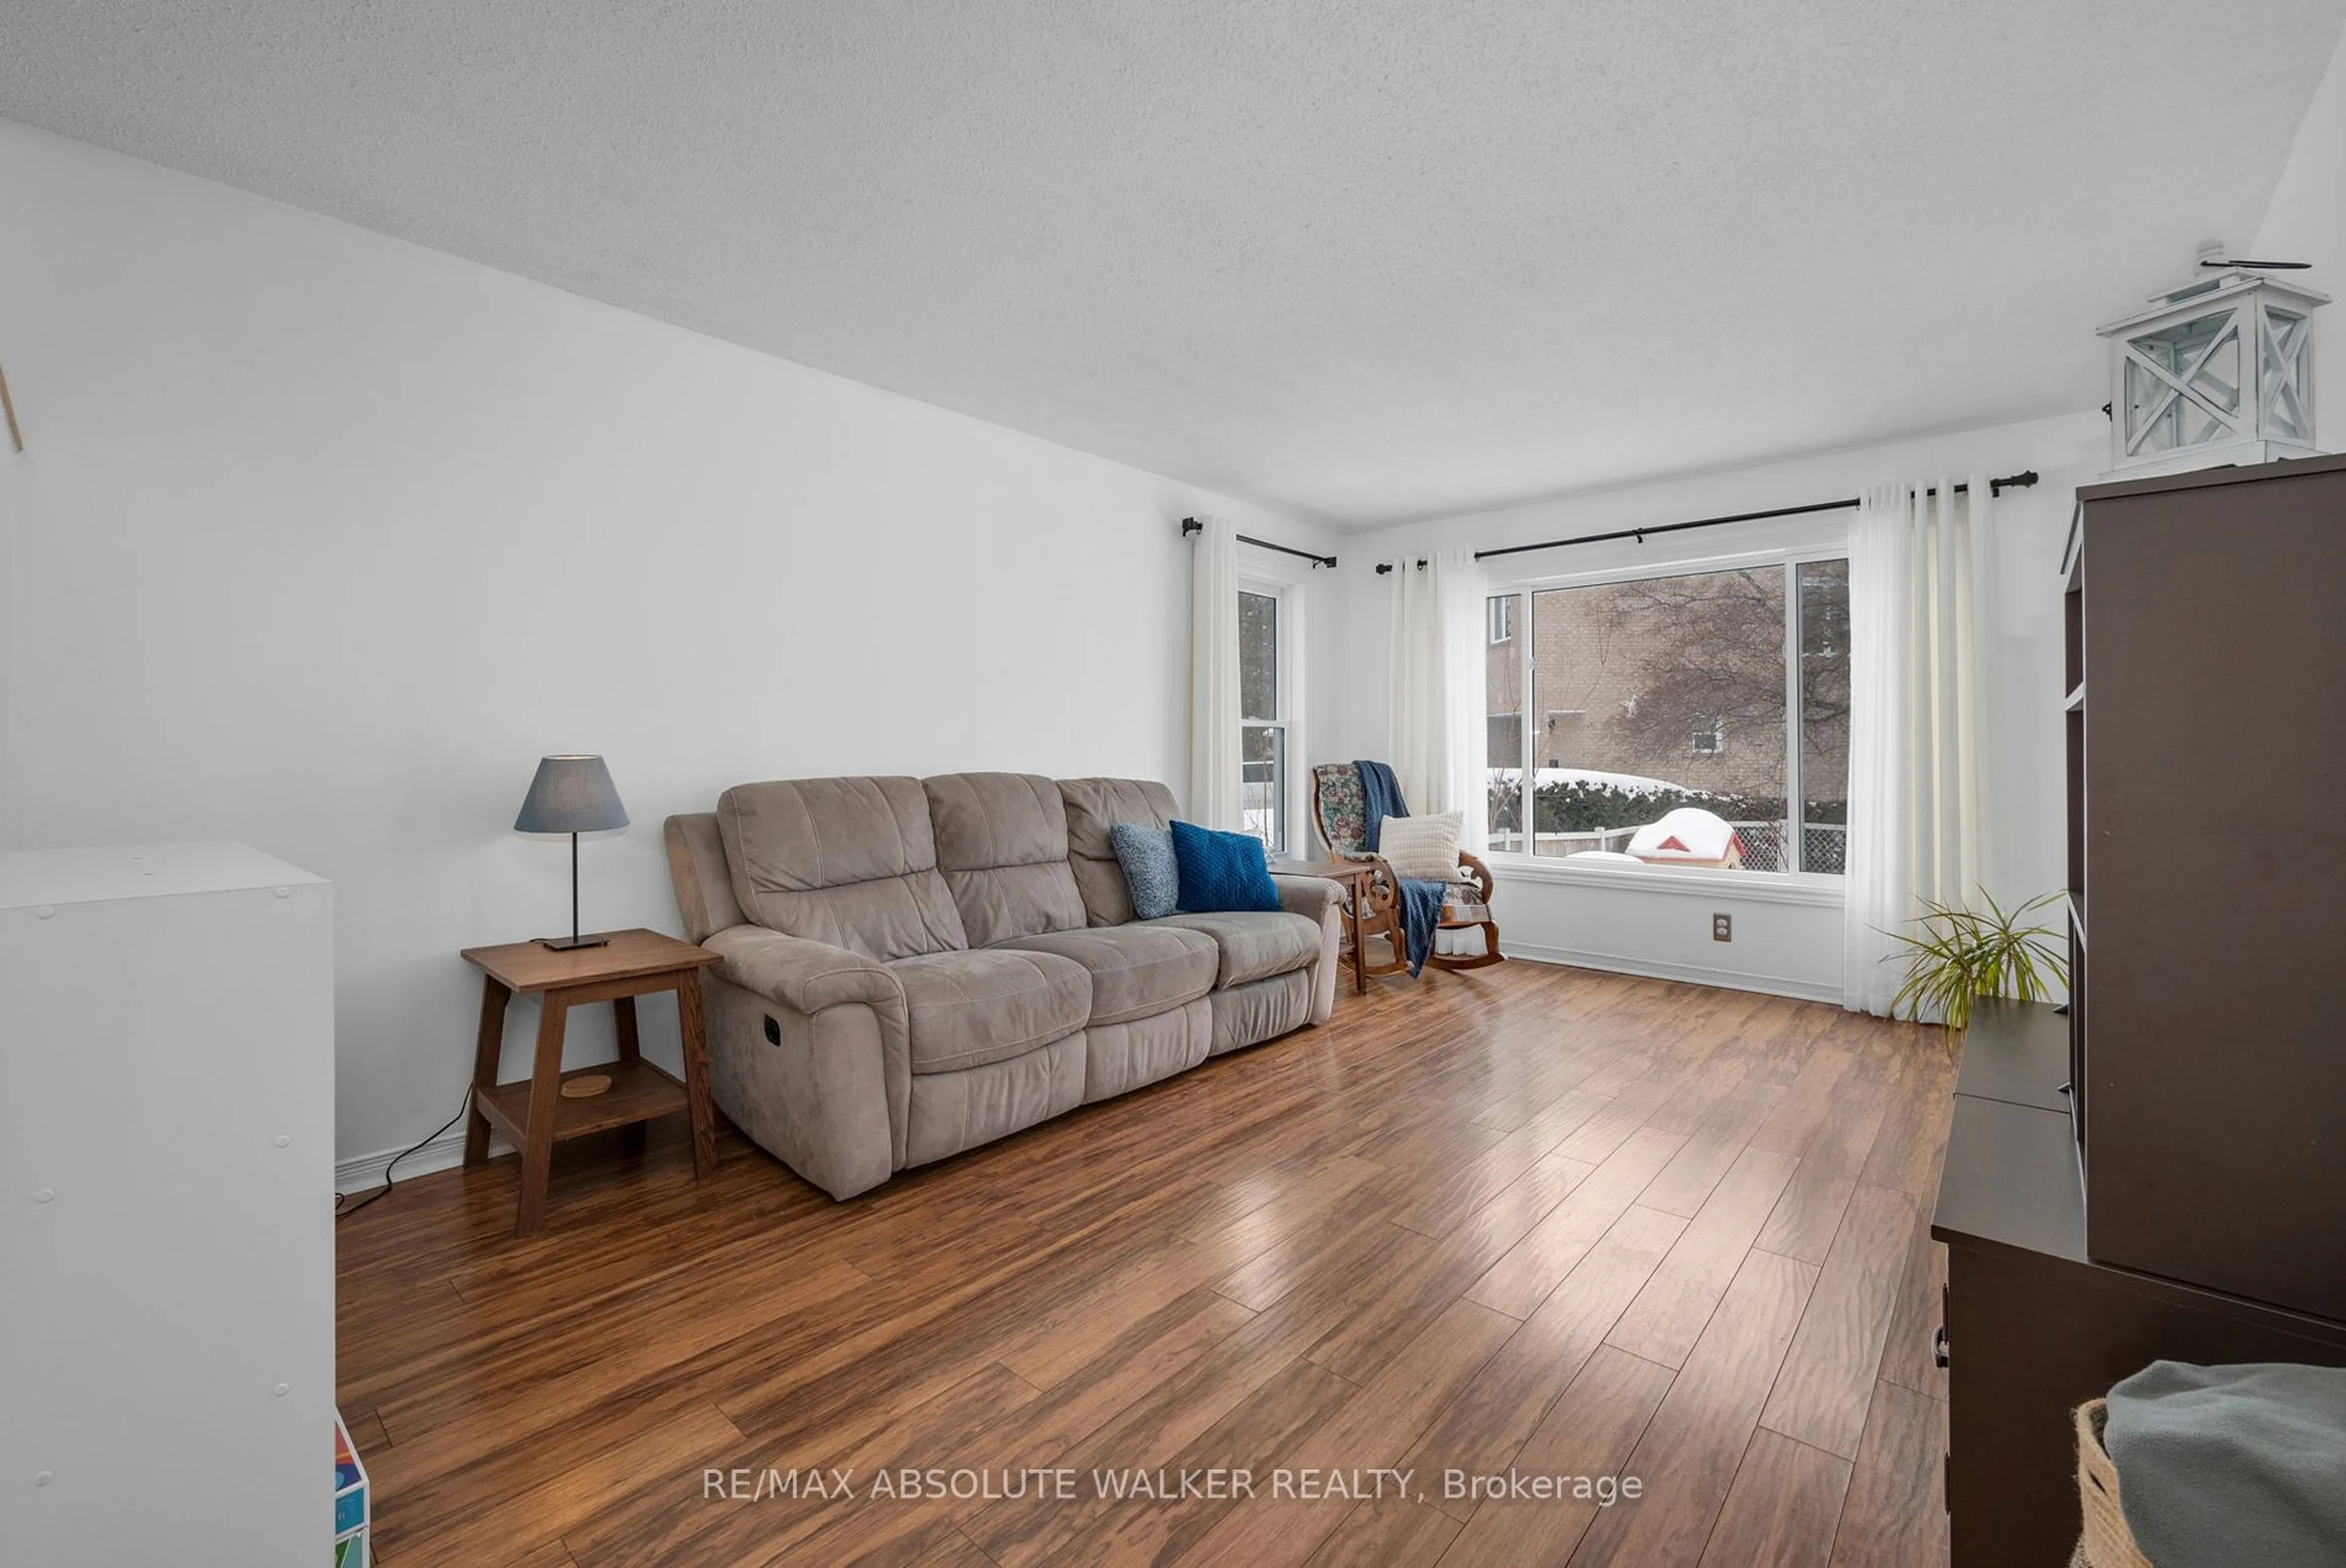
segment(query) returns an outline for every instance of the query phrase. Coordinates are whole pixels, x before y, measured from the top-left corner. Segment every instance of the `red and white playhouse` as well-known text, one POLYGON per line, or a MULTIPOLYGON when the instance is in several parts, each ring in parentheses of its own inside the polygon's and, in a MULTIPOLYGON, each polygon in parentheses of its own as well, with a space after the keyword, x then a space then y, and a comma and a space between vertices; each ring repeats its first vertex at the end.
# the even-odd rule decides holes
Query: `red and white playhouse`
POLYGON ((1740 868, 1744 850, 1735 828, 1715 813, 1699 808, 1683 807, 1669 811, 1658 820, 1640 828, 1629 841, 1627 853, 1646 863, 1726 869, 1740 868))

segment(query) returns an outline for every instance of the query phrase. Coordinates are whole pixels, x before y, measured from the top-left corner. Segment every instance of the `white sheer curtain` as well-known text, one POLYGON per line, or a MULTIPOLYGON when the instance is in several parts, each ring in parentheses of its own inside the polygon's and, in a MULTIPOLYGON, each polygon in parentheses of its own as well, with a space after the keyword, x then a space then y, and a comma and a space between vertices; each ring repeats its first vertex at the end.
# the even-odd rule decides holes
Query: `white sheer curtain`
POLYGON ((1238 566, 1235 526, 1224 519, 1207 517, 1192 544, 1189 771, 1187 808, 1189 821, 1229 831, 1243 829, 1238 566))
POLYGON ((1468 552, 1453 551, 1399 560, 1392 573, 1392 755, 1389 759, 1413 814, 1464 810, 1462 847, 1478 852, 1484 847, 1486 810, 1482 763, 1485 730, 1483 653, 1479 639, 1486 590, 1486 575, 1468 552))
POLYGON ((1883 932, 1909 929, 1925 900, 1957 905, 1976 901, 1987 827, 1979 782, 1984 775, 1981 659, 1992 622, 1994 505, 1988 477, 1974 473, 1960 496, 1950 481, 1876 490, 1865 497, 1850 542, 1850 592, 1851 655, 1848 850, 1845 897, 1844 994, 1848 1009, 1886 1015, 1903 972, 1896 946, 1883 932))

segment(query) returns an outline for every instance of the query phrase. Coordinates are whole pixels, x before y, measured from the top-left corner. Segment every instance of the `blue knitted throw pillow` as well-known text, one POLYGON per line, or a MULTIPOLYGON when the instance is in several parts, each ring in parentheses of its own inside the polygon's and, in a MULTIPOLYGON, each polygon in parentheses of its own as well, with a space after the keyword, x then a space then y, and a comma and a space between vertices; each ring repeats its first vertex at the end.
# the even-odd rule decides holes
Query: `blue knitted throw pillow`
POLYGON ((1178 909, 1178 868, 1169 830, 1151 825, 1117 822, 1109 828, 1110 843, 1127 882, 1137 919, 1150 920, 1173 914, 1178 909))
POLYGON ((1269 873, 1262 842, 1246 834, 1211 830, 1177 820, 1171 825, 1170 837, 1178 869, 1178 908, 1182 912, 1274 911, 1280 909, 1277 889, 1269 873))

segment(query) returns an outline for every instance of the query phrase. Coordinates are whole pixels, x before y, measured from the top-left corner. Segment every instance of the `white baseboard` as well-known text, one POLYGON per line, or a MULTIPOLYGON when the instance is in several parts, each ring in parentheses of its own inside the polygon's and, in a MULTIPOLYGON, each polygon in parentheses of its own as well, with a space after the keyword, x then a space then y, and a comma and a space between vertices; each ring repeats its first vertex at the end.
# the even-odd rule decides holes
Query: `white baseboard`
POLYGON ((1843 1002, 1843 992, 1839 985, 1821 985, 1779 977, 1698 965, 1676 963, 1502 941, 1501 951, 1510 958, 1750 992, 1839 1005, 1843 1002))
MULTIPOLYGON (((398 1161, 396 1179, 402 1183, 417 1176, 455 1166, 462 1163, 466 1130, 466 1124, 463 1120, 398 1161)), ((403 1152, 403 1146, 337 1162, 334 1190, 345 1194, 364 1192, 383 1186, 385 1166, 403 1152)), ((493 1135, 490 1149, 491 1157, 512 1151, 502 1136, 493 1135)))

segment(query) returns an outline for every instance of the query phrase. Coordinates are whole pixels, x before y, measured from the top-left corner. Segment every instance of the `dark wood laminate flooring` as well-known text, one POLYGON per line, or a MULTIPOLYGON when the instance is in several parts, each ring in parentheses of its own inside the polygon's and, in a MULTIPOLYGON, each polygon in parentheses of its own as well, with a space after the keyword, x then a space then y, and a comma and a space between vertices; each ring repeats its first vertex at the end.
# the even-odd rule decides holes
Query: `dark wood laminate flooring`
POLYGON ((1927 1349, 1942 1265, 1926 1230, 1953 1073, 1937 1034, 1780 999, 1521 962, 1342 993, 1332 1022, 834 1204, 729 1133, 713 1181, 696 1186, 680 1125, 583 1139, 558 1151, 545 1234, 514 1239, 515 1162, 418 1178, 340 1227, 340 1400, 375 1481, 377 1554, 393 1568, 899 1563, 974 1568, 1107 1563, 1931 1567, 1946 1560, 1940 1468, 1945 1388, 1927 1349), (875 1496, 878 1475, 951 1471, 1067 1473, 1073 1496, 875 1496), (1637 1476, 1636 1502, 1454 1495, 1443 1474, 1637 1476), (710 1497, 709 1472, 733 1474, 849 1472, 850 1496, 710 1497), (1196 1485, 1192 1496, 1099 1497, 1105 1471, 1196 1485), (1273 1494, 1273 1473, 1314 1477, 1315 1496, 1273 1494))

